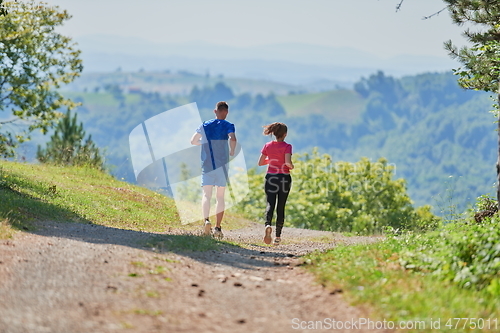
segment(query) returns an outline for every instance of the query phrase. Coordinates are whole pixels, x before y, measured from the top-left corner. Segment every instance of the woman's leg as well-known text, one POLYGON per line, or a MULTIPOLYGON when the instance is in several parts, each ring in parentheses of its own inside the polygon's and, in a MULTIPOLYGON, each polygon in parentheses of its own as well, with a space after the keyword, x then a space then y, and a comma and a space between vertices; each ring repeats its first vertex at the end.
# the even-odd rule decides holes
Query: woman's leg
POLYGON ((281 237, 281 233, 283 226, 285 218, 285 209, 286 203, 291 186, 292 180, 290 174, 280 175, 280 183, 279 190, 277 198, 277 205, 276 209, 277 213, 276 226, 276 237, 281 237))
POLYGON ((278 191, 276 184, 277 183, 277 179, 276 175, 271 175, 267 174, 265 180, 266 178, 265 185, 265 191, 267 204, 265 213, 266 225, 271 225, 274 211, 276 204, 277 193, 278 191))

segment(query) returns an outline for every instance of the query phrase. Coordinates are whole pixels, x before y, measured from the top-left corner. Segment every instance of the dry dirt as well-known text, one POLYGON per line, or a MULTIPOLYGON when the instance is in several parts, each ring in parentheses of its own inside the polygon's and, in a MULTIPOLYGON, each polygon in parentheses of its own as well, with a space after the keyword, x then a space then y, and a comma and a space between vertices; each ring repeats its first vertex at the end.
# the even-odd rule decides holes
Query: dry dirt
POLYGON ((43 222, 35 233, 19 233, 11 240, 0 240, 0 333, 140 332, 327 332, 377 332, 365 329, 332 329, 328 326, 332 318, 346 326, 355 323, 358 318, 370 318, 365 309, 351 306, 343 299, 342 290, 330 291, 317 284, 311 274, 299 265, 302 261, 301 256, 311 251, 329 248, 340 242, 371 242, 374 238, 346 237, 326 232, 289 228, 283 230, 283 244, 277 247, 262 245, 263 226, 256 224, 243 229, 225 232, 225 240, 238 243, 242 246, 223 246, 219 249, 202 252, 181 251, 167 252, 141 245, 154 234, 110 228, 97 225, 43 222), (322 330, 317 322, 314 330, 307 330, 314 320, 326 324, 322 330))

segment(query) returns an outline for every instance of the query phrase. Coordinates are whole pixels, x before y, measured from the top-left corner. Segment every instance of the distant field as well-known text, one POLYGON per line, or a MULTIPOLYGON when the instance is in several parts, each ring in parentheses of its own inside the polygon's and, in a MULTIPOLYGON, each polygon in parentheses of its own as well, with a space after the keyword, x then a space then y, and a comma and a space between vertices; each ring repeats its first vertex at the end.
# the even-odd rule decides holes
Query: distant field
MULTIPOLYGON (((318 93, 311 93, 291 94, 282 92, 282 94, 276 94, 276 98, 283 107, 289 116, 309 115, 312 114, 323 115, 326 119, 338 122, 348 123, 352 123, 359 119, 359 115, 365 110, 366 105, 366 101, 354 91, 343 89, 341 90, 334 90, 318 93)), ((84 99, 86 108, 102 107, 115 108, 119 107, 120 102, 115 99, 112 94, 101 91, 97 93, 88 88, 86 92, 80 91, 68 91, 63 93, 67 97, 79 102, 79 97, 84 99)), ((270 91, 284 89, 284 87, 279 88, 272 82, 245 80, 247 79, 231 79, 242 91, 233 90, 237 94, 270 91)), ((190 81, 183 77, 181 80, 173 79, 170 86, 165 83, 156 89, 169 89, 175 86, 179 87, 184 85, 184 89, 195 81, 190 81)), ((140 101, 140 95, 128 93, 128 89, 124 89, 125 104, 134 104, 140 101)), ((185 104, 191 101, 181 94, 175 98, 181 104, 185 104)), ((141 90, 147 91, 146 86, 141 86, 141 90)), ((229 80, 224 82, 229 85, 229 80)))
MULTIPOLYGON (((83 98, 85 102, 85 106, 92 105, 97 105, 107 107, 118 107, 120 103, 114 98, 112 94, 103 92, 99 93, 89 92, 84 93, 80 92, 64 92, 64 96, 78 102, 83 98)), ((130 94, 126 94, 125 97, 125 103, 134 103, 139 100, 139 96, 130 94)))
POLYGON ((325 92, 309 94, 302 94, 277 96, 278 100, 285 109, 288 115, 301 115, 316 114, 325 116, 327 119, 339 121, 347 123, 351 123, 355 121, 365 108, 366 101, 354 91, 348 90, 333 90, 325 92))
POLYGON ((235 94, 249 93, 266 95, 273 92, 275 95, 286 94, 291 91, 297 90, 296 86, 282 83, 264 80, 257 80, 241 78, 226 78, 221 76, 199 75, 188 73, 154 72, 115 72, 111 73, 85 73, 65 88, 66 90, 83 92, 82 91, 92 92, 97 88, 101 89, 106 85, 110 84, 119 85, 126 93, 132 90, 140 90, 148 92, 153 92, 166 93, 174 95, 188 95, 195 85, 199 87, 210 86, 214 86, 217 82, 222 82, 231 88, 235 94))

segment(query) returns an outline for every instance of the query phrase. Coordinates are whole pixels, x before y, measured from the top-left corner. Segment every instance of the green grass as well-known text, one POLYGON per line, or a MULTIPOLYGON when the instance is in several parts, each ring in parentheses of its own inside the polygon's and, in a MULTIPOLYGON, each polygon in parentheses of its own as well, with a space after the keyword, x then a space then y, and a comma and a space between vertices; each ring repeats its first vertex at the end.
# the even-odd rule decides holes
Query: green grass
POLYGON ((14 231, 9 221, 10 220, 6 218, 2 220, 0 220, 0 239, 5 239, 12 238, 14 231))
MULTIPOLYGON (((426 322, 426 328, 421 330, 412 330, 412 332, 445 332, 458 331, 454 328, 457 323, 453 318, 481 318, 485 321, 489 320, 490 330, 485 329, 476 331, 494 332, 500 330, 500 299, 485 290, 467 289, 460 288, 456 283, 442 280, 433 275, 417 273, 403 269, 399 262, 400 254, 406 247, 392 238, 375 244, 363 245, 339 246, 327 252, 311 254, 306 257, 307 268, 316 274, 319 282, 332 290, 341 289, 347 299, 354 305, 369 305, 372 311, 371 320, 385 320, 397 323, 401 321, 426 322), (430 320, 440 320, 441 328, 430 330, 430 320)), ((461 333, 470 331, 471 321, 467 324, 464 319, 459 324, 461 333)))
POLYGON ((230 243, 219 241, 211 237, 197 236, 195 235, 186 234, 182 235, 158 235, 153 237, 145 243, 145 246, 161 252, 178 250, 185 251, 200 251, 217 250, 221 248, 223 244, 229 245, 230 243))
POLYGON ((298 116, 302 115, 317 114, 322 115, 327 119, 347 123, 352 123, 356 121, 365 108, 366 101, 354 91, 348 90, 334 90, 318 93, 277 96, 277 100, 283 105, 288 115, 298 116))
MULTIPOLYGON (((76 222, 97 224, 115 228, 151 232, 165 232, 170 228, 191 231, 201 228, 201 220, 187 225, 181 223, 175 203, 172 199, 147 189, 118 180, 107 174, 94 169, 79 167, 58 167, 58 166, 0 161, 0 238, 7 238, 19 230, 33 230, 36 221, 45 220, 64 222, 76 222)), ((237 228, 247 223, 237 215, 226 213, 225 229, 237 228)))

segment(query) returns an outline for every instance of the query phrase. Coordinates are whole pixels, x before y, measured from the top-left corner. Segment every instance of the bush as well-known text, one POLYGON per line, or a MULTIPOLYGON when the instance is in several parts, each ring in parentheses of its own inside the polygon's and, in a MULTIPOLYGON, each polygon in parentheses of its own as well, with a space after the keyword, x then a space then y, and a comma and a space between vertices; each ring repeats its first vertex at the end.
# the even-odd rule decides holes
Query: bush
MULTIPOLYGON (((498 214, 484 220, 482 224, 477 224, 472 216, 467 220, 447 224, 442 230, 420 235, 408 234, 398 239, 398 241, 407 245, 407 250, 401 253, 400 264, 407 269, 427 274, 435 275, 443 279, 452 281, 465 288, 485 289, 494 295, 500 295, 500 231, 498 214)), ((478 209, 484 205, 484 198, 480 198, 476 206, 478 209)))
MULTIPOLYGON (((402 230, 425 230, 434 229, 439 223, 439 219, 432 214, 428 205, 416 209, 412 206, 412 202, 406 192, 406 185, 403 179, 393 179, 393 167, 383 158, 373 163, 365 157, 356 163, 342 162, 333 162, 331 157, 327 154, 321 155, 315 150, 310 154, 294 155, 295 170, 292 171, 292 189, 288 200, 286 212, 288 224, 298 227, 332 231, 344 231, 365 234, 382 233, 387 227, 402 230)), ((239 210, 250 218, 264 215, 265 201, 263 188, 264 180, 264 175, 252 170, 248 173, 250 193, 238 206, 239 210)))

